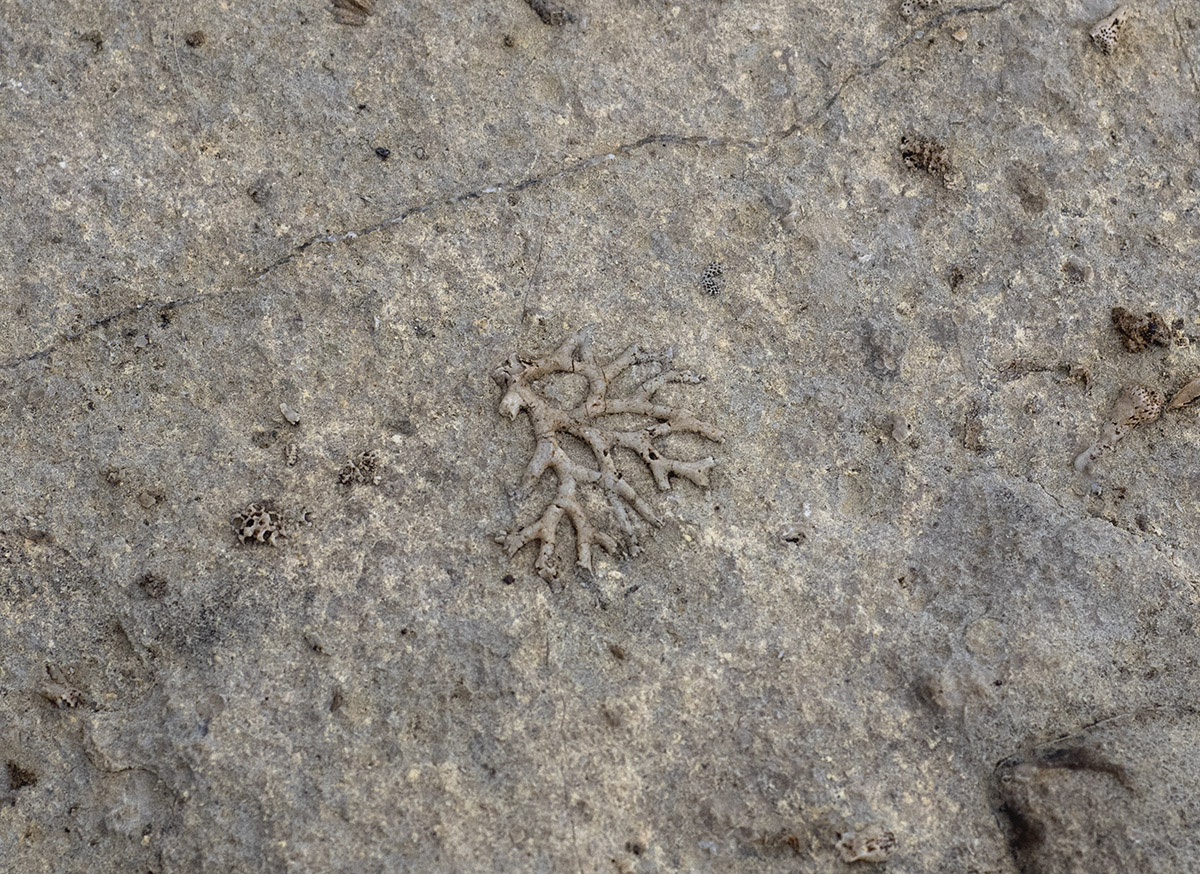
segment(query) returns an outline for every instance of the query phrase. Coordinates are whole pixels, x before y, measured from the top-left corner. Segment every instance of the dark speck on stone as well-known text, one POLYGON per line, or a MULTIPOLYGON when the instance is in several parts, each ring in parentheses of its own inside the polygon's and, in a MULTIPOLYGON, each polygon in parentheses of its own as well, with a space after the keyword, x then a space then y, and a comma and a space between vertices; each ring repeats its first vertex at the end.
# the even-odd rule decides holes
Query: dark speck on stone
POLYGON ((377 147, 374 151, 377 156, 382 160, 386 161, 390 155, 390 149, 383 147, 377 147))

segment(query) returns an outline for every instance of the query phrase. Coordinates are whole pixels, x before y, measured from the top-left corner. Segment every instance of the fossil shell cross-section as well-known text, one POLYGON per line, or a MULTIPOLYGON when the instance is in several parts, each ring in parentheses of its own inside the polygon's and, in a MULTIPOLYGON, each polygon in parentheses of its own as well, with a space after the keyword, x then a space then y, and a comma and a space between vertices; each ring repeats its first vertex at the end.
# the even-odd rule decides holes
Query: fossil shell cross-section
POLYGON ((566 515, 574 529, 578 566, 590 572, 594 546, 611 553, 637 551, 634 514, 655 527, 664 524, 660 516, 618 469, 615 451, 623 448, 640 457, 660 490, 669 489, 671 476, 681 476, 702 487, 708 487, 708 471, 716 464, 712 456, 690 461, 670 457, 661 442, 670 434, 691 434, 712 442, 723 442, 721 430, 682 407, 658 401, 655 396, 670 384, 697 385, 703 377, 676 369, 632 345, 608 364, 599 363, 584 332, 575 333, 552 353, 535 360, 523 360, 514 354, 492 374, 504 393, 499 410, 513 420, 524 410, 534 430, 535 449, 523 475, 519 494, 527 497, 548 470, 558 479, 556 491, 536 522, 498 535, 497 540, 511 555, 536 540, 540 545, 535 567, 541 577, 551 581, 559 575, 553 561, 559 524, 566 515), (566 374, 576 374, 586 381, 585 397, 577 404, 562 403, 541 383, 566 374), (626 371, 644 365, 657 365, 657 371, 620 397, 613 397, 614 386, 626 371), (585 489, 603 498, 610 519, 600 520, 584 498, 585 489), (567 451, 568 440, 579 441, 592 456, 585 464, 567 451))

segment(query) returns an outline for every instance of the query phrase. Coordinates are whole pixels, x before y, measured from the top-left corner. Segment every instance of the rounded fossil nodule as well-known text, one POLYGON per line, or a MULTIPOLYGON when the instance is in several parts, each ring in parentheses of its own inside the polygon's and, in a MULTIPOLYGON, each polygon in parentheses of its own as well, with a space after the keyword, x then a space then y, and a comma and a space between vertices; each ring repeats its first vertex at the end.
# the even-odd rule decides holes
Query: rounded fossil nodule
POLYGON ((1140 424, 1157 420, 1162 414, 1164 407, 1164 396, 1155 388, 1142 384, 1125 387, 1120 394, 1111 411, 1098 439, 1086 450, 1078 455, 1074 462, 1075 470, 1080 473, 1089 473, 1096 461, 1112 449, 1123 437, 1140 424))

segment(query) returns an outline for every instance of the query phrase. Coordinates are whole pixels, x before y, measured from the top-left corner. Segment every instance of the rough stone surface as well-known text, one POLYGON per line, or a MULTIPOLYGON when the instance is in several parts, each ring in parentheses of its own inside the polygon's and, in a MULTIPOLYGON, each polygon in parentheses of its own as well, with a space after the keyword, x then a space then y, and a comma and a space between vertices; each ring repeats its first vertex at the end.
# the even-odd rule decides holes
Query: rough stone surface
POLYGON ((1111 719, 1029 754, 1014 756, 1002 762, 995 772, 1001 813, 1007 821, 1013 851, 1025 872, 1092 872, 1108 866, 1110 870, 1149 872, 1182 872, 1196 870, 1200 855, 1200 798, 1192 789, 1200 779, 1195 752, 1200 746, 1198 711, 1190 707, 1151 710, 1111 719))
POLYGON ((463 2, 108 4, 11 0, 0 7, 0 223, 0 763, 0 870, 6 872, 818 872, 847 870, 836 842, 867 826, 895 836, 887 872, 998 874, 1114 871, 1178 872, 1196 867, 1198 539, 1197 406, 1174 409, 1134 430, 1085 475, 1071 461, 1094 440, 1124 386, 1144 384, 1169 397, 1200 373, 1193 343, 1127 353, 1110 321, 1113 306, 1182 319, 1184 338, 1200 333, 1195 261, 1200 232, 1200 12, 1185 3, 1141 2, 1107 55, 1089 33, 1112 9, 1092 3, 854 3, 463 2), (626 464, 665 521, 635 557, 596 555, 592 573, 540 580, 529 546, 509 560, 494 535, 545 506, 554 484, 512 498, 535 441, 501 414, 493 370, 512 355, 540 356, 588 325, 602 361, 635 343, 708 377, 686 402, 724 432, 706 490, 684 480, 659 493, 646 472, 626 464), (237 541, 230 516, 264 501, 306 521, 273 547, 237 541), (956 186, 904 164, 897 143, 915 132, 944 148, 956 186), (338 483, 344 464, 375 451, 370 486, 338 483), (564 13, 547 26, 534 6, 564 13))

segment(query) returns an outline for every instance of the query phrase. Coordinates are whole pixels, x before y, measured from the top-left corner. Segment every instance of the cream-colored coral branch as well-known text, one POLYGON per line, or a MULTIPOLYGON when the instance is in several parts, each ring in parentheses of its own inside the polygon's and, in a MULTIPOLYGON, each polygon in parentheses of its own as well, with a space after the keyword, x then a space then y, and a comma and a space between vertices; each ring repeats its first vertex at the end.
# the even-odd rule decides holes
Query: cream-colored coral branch
POLYGON ((579 486, 589 485, 604 493, 630 553, 638 551, 632 513, 655 527, 663 524, 660 515, 618 471, 613 452, 619 448, 634 452, 643 460, 659 489, 669 489, 671 476, 681 476, 701 487, 709 487, 708 474, 716 462, 710 457, 689 461, 666 456, 654 442, 673 433, 691 433, 715 442, 723 441, 723 431, 684 408, 654 401, 654 396, 668 384, 696 385, 703 380, 693 373, 665 368, 640 384, 627 397, 608 398, 613 382, 633 366, 657 361, 632 345, 607 364, 597 362, 585 332, 576 332, 550 354, 528 361, 513 355, 492 374, 504 393, 499 411, 513 420, 523 410, 530 418, 537 444, 521 480, 522 492, 527 495, 549 470, 558 480, 557 493, 535 523, 496 537, 511 555, 529 543, 541 544, 535 567, 543 578, 552 579, 558 574, 552 563, 559 523, 565 514, 575 530, 577 565, 590 571, 594 546, 613 554, 621 547, 617 540, 593 524, 578 498, 579 486), (589 383, 583 401, 572 409, 559 409, 536 390, 536 381, 557 373, 581 375, 589 383), (564 434, 579 440, 591 450, 595 468, 573 461, 559 442, 564 434), (604 420, 608 416, 641 417, 650 421, 642 429, 617 428, 604 420))
POLYGON ((536 522, 517 531, 496 536, 498 541, 511 556, 524 546, 535 541, 541 544, 534 569, 544 578, 552 581, 558 574, 551 561, 555 549, 557 526, 565 513, 573 524, 576 533, 577 563, 582 567, 591 568, 592 546, 596 545, 612 554, 617 551, 618 545, 614 538, 594 528, 576 498, 576 480, 568 478, 561 481, 555 497, 536 522))

